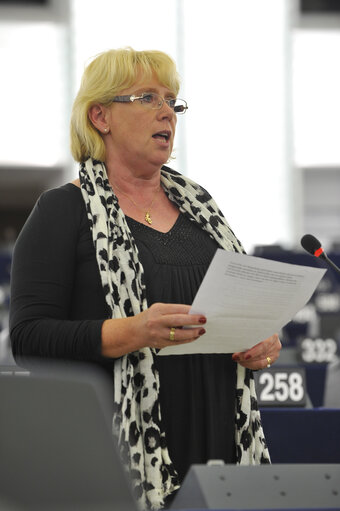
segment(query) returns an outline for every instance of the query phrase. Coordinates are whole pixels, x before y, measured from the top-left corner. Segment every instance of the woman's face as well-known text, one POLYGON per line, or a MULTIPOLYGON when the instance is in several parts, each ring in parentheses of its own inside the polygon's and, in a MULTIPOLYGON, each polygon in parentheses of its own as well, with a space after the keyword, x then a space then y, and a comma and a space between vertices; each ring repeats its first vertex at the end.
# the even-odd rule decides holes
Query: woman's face
MULTIPOLYGON (((135 102, 125 103, 114 103, 109 108, 107 114, 107 121, 110 132, 104 139, 106 146, 106 163, 120 163, 131 168, 146 170, 151 167, 157 169, 167 162, 172 152, 177 118, 173 110, 164 102, 160 110, 149 109, 136 100, 135 102)), ((166 99, 175 97, 174 93, 164 86, 160 84, 155 74, 150 80, 142 76, 131 88, 123 90, 119 95, 127 95, 134 94, 138 96, 146 92, 154 92, 166 99)))

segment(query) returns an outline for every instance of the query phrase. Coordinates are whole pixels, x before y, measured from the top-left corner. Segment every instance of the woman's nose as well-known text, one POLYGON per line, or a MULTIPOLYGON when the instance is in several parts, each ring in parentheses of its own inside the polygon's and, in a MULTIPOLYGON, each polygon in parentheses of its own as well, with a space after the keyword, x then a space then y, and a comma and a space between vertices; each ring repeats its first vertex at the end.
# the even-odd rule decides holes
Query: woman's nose
POLYGON ((175 114, 174 110, 170 107, 166 101, 164 101, 162 106, 159 111, 162 118, 167 117, 170 119, 172 119, 175 114))

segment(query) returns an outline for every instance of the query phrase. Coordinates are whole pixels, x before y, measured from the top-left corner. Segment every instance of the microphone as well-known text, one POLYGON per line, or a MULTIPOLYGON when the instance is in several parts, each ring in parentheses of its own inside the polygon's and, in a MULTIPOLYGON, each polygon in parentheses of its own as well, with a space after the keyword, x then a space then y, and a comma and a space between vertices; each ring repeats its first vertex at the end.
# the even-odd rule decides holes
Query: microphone
POLYGON ((305 234, 301 239, 301 244, 304 249, 315 257, 320 258, 326 261, 336 272, 340 273, 340 268, 331 260, 328 257, 321 245, 320 241, 311 234, 305 234))

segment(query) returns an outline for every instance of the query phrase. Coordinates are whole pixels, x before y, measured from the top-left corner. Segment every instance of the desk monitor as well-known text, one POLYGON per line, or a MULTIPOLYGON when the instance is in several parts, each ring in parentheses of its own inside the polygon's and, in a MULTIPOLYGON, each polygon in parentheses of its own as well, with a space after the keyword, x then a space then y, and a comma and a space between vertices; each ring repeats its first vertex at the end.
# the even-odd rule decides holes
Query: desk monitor
POLYGON ((121 465, 111 432, 112 382, 107 381, 103 375, 86 366, 69 364, 36 370, 30 373, 20 371, 11 373, 0 372, 0 509, 8 511, 35 510, 54 511, 108 511, 135 511, 137 507, 131 493, 129 482, 121 465))
POLYGON ((278 464, 276 465, 242 466, 228 465, 215 466, 201 465, 192 465, 182 485, 171 506, 173 510, 197 509, 232 510, 298 510, 333 510, 340 509, 340 464, 292 464, 278 464))

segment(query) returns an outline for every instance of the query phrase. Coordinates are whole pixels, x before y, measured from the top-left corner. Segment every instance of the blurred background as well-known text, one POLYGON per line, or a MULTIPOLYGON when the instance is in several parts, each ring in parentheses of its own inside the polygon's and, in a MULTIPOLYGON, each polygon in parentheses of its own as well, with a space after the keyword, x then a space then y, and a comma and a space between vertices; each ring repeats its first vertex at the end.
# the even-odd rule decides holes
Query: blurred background
MULTIPOLYGON (((57 186, 76 177, 78 169, 70 157, 68 134, 70 112, 83 70, 93 56, 106 49, 128 46, 138 49, 160 49, 170 54, 176 61, 182 80, 181 97, 188 101, 189 111, 178 122, 173 167, 206 187, 215 198, 248 253, 300 264, 317 265, 318 261, 303 253, 299 241, 303 234, 310 232, 319 238, 333 260, 339 264, 340 236, 340 2, 335 0, 169 0, 164 3, 153 0, 121 2, 109 0, 45 0, 26 2, 0 0, 0 87, 1 109, 0 140, 0 347, 7 354, 10 259, 15 239, 39 195, 46 189, 57 186)), ((284 347, 296 349, 306 338, 334 341, 331 348, 324 348, 320 363, 333 361, 338 349, 340 325, 340 282, 338 276, 329 269, 311 301, 282 333, 284 347)), ((321 351, 313 344, 311 358, 321 351)))

